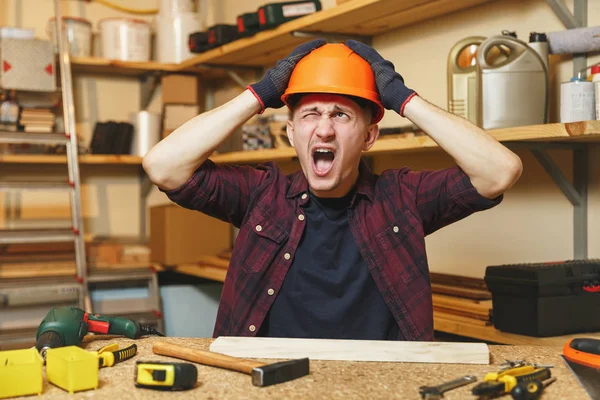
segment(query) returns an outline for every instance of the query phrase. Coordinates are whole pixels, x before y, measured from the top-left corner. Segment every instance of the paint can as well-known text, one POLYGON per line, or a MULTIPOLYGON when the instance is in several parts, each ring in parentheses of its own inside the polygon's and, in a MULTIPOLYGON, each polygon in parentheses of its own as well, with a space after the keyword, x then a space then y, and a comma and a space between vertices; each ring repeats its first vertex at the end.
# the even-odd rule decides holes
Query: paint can
POLYGON ((151 35, 152 31, 151 26, 148 22, 139 19, 123 18, 106 18, 98 22, 101 41, 102 57, 114 60, 144 62, 149 61, 151 56, 151 35))
MULTIPOLYGON (((73 57, 87 57, 91 56, 92 30, 92 24, 87 20, 82 18, 66 16, 62 18, 65 25, 66 36, 69 50, 69 54, 73 57)), ((55 50, 58 54, 58 44, 54 39, 54 31, 56 27, 56 18, 52 18, 48 20, 46 27, 46 32, 51 41, 54 43, 55 50)))

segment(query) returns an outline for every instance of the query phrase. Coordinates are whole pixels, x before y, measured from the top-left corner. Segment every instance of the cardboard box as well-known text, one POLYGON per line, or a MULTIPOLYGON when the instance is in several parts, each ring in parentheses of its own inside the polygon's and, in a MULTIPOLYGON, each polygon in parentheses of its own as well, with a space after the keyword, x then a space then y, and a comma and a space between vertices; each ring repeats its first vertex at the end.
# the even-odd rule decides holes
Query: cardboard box
POLYGON ((201 256, 216 256, 220 253, 231 248, 232 244, 232 228, 230 224, 196 211, 183 208, 174 204, 150 207, 150 245, 152 261, 169 266, 183 263, 194 262, 201 256))
POLYGON ((50 41, 35 39, 17 39, 1 38, 0 44, 0 86, 4 89, 27 90, 32 91, 51 92, 55 91, 57 87, 56 82, 57 78, 56 71, 55 55, 53 50, 53 46, 50 41))
POLYGON ((186 122, 191 119, 199 115, 200 111, 199 106, 195 105, 171 104, 166 104, 162 107, 164 108, 163 117, 163 131, 172 131, 178 128, 186 122))
POLYGON ((200 80, 197 76, 173 74, 173 75, 164 75, 161 80, 162 92, 162 100, 163 104, 182 104, 199 105, 203 111, 204 108, 205 92, 200 80))

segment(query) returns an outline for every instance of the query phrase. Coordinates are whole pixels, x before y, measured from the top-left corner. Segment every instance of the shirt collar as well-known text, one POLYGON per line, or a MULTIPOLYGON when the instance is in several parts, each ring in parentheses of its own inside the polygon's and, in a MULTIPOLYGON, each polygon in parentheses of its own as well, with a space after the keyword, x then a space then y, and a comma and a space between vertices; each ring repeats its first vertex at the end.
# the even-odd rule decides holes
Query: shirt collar
MULTIPOLYGON (((359 165, 359 175, 357 182, 356 194, 360 194, 365 196, 372 202, 374 194, 374 189, 376 178, 364 160, 362 158, 359 165)), ((291 182, 286 194, 286 198, 292 198, 304 193, 308 193, 309 189, 308 182, 303 172, 301 170, 291 175, 291 182)), ((355 202, 353 198, 352 203, 355 202)))

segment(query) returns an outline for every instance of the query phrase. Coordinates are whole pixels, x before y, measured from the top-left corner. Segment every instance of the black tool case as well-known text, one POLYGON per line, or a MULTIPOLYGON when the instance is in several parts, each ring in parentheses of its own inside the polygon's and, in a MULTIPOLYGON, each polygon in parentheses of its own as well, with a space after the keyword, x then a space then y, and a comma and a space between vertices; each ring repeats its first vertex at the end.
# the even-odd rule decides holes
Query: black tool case
POLYGON ((600 330, 600 259, 572 260, 548 263, 515 264, 491 266, 486 268, 485 281, 492 295, 494 326, 500 331, 539 337, 598 331, 600 330))

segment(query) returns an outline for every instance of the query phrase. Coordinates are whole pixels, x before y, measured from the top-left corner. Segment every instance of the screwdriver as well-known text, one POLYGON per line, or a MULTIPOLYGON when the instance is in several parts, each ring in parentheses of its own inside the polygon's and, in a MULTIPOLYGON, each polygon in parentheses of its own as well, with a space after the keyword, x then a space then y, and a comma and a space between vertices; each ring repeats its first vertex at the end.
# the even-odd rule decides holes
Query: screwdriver
POLYGON ((536 380, 519 382, 511 391, 511 395, 514 400, 535 400, 539 399, 543 391, 547 386, 556 381, 556 377, 553 377, 543 381, 536 380))

